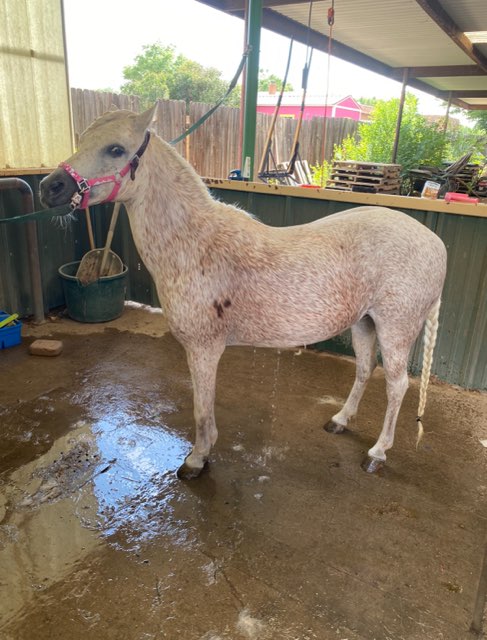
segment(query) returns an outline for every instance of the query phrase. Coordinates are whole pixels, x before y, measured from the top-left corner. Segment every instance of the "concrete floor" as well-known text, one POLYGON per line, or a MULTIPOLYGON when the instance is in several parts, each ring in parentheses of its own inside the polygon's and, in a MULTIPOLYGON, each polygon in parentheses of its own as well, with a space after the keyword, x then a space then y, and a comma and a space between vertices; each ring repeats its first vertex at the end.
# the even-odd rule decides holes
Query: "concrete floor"
POLYGON ((207 473, 189 484, 177 480, 174 472, 189 449, 192 436, 192 395, 186 361, 181 347, 165 330, 163 316, 129 307, 120 320, 104 325, 82 325, 63 319, 36 328, 24 327, 23 345, 0 352, 0 637, 4 640, 157 640, 416 640, 456 640, 475 637, 468 633, 473 617, 481 618, 482 595, 478 595, 487 529, 486 523, 487 395, 432 383, 425 418, 426 435, 419 451, 415 450, 418 381, 413 380, 399 417, 396 442, 382 476, 371 476, 360 470, 361 459, 378 435, 385 406, 383 371, 374 373, 352 432, 336 437, 320 428, 347 395, 354 376, 353 360, 315 353, 231 347, 224 354, 219 371, 216 412, 220 435, 207 473), (65 351, 58 358, 29 357, 27 347, 34 337, 62 336, 65 351))

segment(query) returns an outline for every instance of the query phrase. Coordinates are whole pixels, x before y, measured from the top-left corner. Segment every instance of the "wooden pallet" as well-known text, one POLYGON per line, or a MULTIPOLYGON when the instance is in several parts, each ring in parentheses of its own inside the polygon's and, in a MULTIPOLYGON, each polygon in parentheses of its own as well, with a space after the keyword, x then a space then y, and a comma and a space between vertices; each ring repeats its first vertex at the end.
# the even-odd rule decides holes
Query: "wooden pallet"
POLYGON ((377 193, 386 192, 392 194, 399 193, 400 183, 387 185, 371 184, 362 184, 356 183, 352 184, 346 183, 335 183, 328 181, 326 188, 329 189, 346 191, 350 191, 377 193))
POLYGON ((384 192, 393 193, 398 193, 400 188, 401 180, 400 175, 401 165, 350 161, 335 161, 332 166, 330 177, 327 182, 327 188, 338 190, 353 191, 364 191, 374 193, 384 192))
POLYGON ((389 176, 399 176, 401 169, 401 165, 395 164, 389 164, 346 161, 334 161, 332 167, 332 171, 336 171, 342 173, 384 177, 389 176))
POLYGON ((348 187, 352 188, 354 186, 369 186, 371 187, 388 189, 395 188, 400 186, 401 182, 400 180, 390 180, 378 183, 360 180, 349 181, 335 180, 334 179, 328 181, 329 184, 340 186, 348 187))
POLYGON ((384 177, 364 175, 360 174, 344 174, 339 172, 337 173, 332 173, 329 179, 330 181, 341 182, 353 183, 376 184, 387 184, 400 182, 400 175, 384 177))

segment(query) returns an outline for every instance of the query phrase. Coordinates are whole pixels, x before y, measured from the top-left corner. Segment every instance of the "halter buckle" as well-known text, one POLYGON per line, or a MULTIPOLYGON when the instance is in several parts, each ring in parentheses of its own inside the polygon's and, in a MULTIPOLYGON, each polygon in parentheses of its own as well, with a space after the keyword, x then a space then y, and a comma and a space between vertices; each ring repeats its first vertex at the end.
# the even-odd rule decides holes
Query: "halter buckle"
POLYGON ((74 211, 78 208, 81 203, 83 198, 82 193, 78 192, 77 192, 71 197, 70 206, 71 210, 74 211))
POLYGON ((78 194, 82 194, 90 190, 90 186, 85 178, 80 178, 82 179, 77 182, 78 188, 78 194))

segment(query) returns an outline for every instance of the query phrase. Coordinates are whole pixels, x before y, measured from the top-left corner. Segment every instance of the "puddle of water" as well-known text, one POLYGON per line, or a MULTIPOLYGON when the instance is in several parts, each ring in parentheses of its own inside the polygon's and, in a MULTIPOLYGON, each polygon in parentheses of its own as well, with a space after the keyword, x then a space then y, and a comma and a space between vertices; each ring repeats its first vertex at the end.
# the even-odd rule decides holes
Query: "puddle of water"
POLYGON ((127 416, 122 411, 108 420, 101 420, 93 426, 97 446, 103 458, 112 462, 107 470, 93 479, 93 489, 98 505, 98 512, 101 517, 103 534, 109 536, 122 528, 126 530, 127 539, 133 542, 142 542, 162 533, 182 536, 181 527, 173 532, 174 523, 170 517, 173 512, 172 502, 175 498, 178 482, 175 476, 175 471, 188 451, 188 443, 164 426, 153 427, 135 422, 127 424, 127 416))
POLYGON ((5 577, 0 582, 0 620, 5 624, 28 611, 31 602, 52 585, 62 580, 94 552, 98 554, 104 543, 127 552, 136 551, 142 543, 161 535, 161 543, 183 545, 191 534, 186 522, 176 516, 175 508, 182 499, 181 486, 175 475, 175 470, 190 448, 188 442, 173 433, 157 417, 157 426, 150 425, 151 417, 143 423, 120 408, 109 418, 93 422, 79 421, 64 435, 56 439, 48 451, 12 472, 0 487, 0 575, 5 577))

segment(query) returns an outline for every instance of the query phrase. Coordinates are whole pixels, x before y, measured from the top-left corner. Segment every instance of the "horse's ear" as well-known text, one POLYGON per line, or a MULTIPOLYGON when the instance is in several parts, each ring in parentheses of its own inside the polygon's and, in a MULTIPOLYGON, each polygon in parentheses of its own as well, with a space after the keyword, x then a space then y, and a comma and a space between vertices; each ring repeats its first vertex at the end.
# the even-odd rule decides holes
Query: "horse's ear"
POLYGON ((116 105, 112 103, 108 111, 111 112, 120 110, 118 109, 120 108, 116 105))
POLYGON ((156 119, 157 103, 155 103, 154 106, 145 111, 137 116, 137 124, 139 128, 143 131, 147 130, 156 119))

